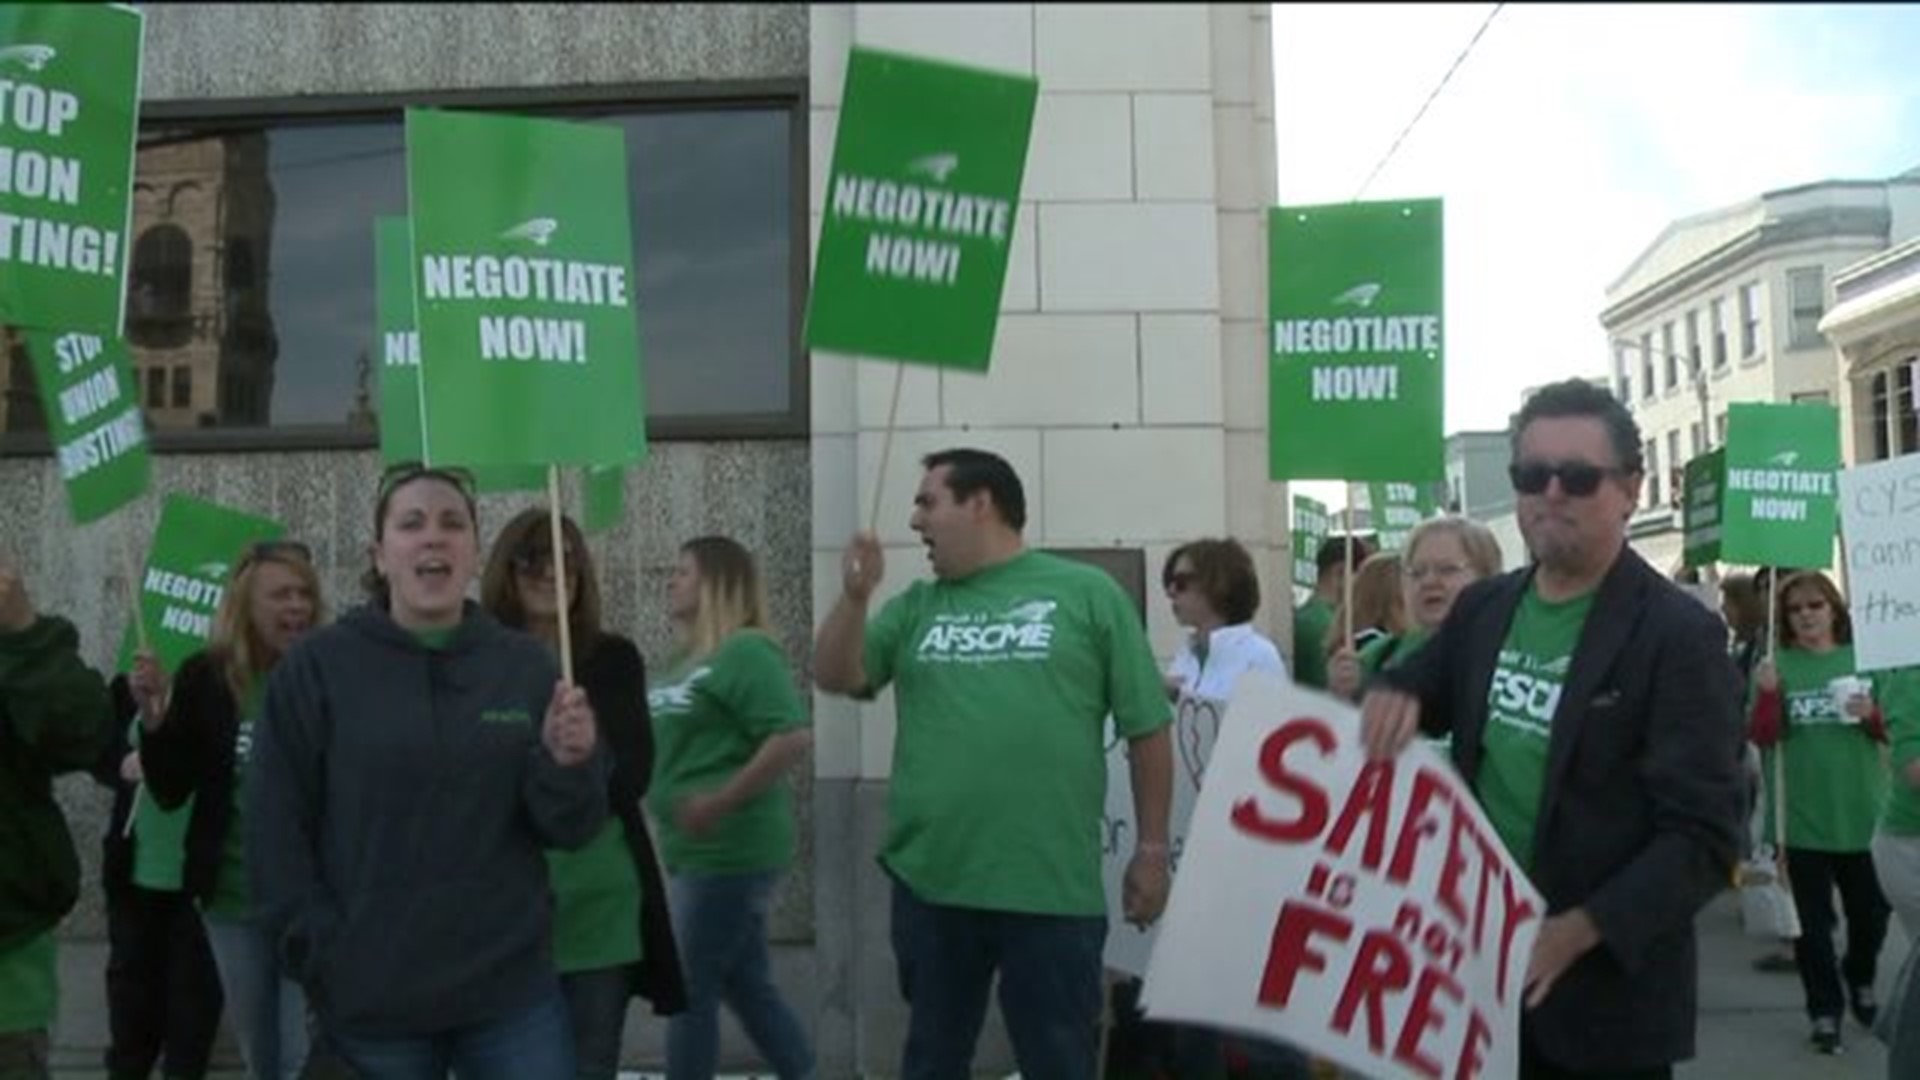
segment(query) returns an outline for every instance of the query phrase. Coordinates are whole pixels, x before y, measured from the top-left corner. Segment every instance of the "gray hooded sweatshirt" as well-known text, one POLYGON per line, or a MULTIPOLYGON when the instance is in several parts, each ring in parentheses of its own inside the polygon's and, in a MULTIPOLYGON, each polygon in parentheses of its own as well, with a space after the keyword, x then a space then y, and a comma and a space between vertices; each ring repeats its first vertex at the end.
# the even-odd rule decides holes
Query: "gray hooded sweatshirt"
POLYGON ((533 637, 505 628, 469 601, 463 622, 443 648, 430 648, 376 607, 364 606, 297 643, 272 672, 245 785, 244 835, 256 916, 278 937, 285 973, 304 985, 330 1031, 368 1037, 421 1036, 513 1015, 557 988, 551 953, 551 906, 543 848, 577 849, 594 836, 605 821, 608 756, 602 747, 584 764, 561 768, 541 743, 542 722, 560 672, 550 652, 533 637))

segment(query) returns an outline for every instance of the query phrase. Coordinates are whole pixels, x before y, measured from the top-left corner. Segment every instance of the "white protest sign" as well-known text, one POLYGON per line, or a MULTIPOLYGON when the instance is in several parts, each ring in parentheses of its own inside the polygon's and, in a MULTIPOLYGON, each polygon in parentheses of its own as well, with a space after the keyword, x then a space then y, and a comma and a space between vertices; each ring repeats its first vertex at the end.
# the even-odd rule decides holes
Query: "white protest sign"
MULTIPOLYGON (((1143 930, 1125 921, 1122 884, 1138 838, 1126 740, 1115 737, 1109 719, 1107 750, 1107 790, 1103 828, 1103 876, 1110 924, 1104 954, 1106 968, 1134 976, 1143 976, 1158 932, 1157 925, 1143 930)), ((1197 801, 1205 769, 1219 730, 1227 702, 1184 695, 1177 705, 1172 735, 1174 746, 1174 771, 1169 830, 1170 860, 1174 874, 1178 875, 1189 823, 1197 801)))
POLYGON ((1856 664, 1862 672, 1918 664, 1920 659, 1920 588, 1920 455, 1909 455, 1841 471, 1839 478, 1841 529, 1850 591, 1856 664))
POLYGON ((1544 903, 1508 855, 1465 784, 1432 748, 1418 739, 1393 761, 1369 764, 1359 743, 1358 711, 1327 696, 1301 691, 1271 674, 1252 674, 1242 679, 1230 703, 1191 824, 1184 857, 1141 996, 1149 1018, 1235 1029, 1288 1042, 1370 1076, 1439 1078, 1516 1077, 1524 977, 1544 903))

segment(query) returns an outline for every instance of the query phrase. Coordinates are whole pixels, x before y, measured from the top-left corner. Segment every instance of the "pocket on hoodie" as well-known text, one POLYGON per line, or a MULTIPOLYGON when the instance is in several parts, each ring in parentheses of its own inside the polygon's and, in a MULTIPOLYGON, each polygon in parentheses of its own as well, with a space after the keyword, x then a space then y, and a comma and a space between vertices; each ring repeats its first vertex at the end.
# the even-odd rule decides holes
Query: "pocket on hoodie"
POLYGON ((498 872, 440 881, 421 882, 369 891, 349 902, 349 915, 318 959, 318 974, 334 1018, 348 1030, 385 1031, 424 1030, 471 1021, 503 995, 513 995, 517 982, 534 978, 551 965, 548 942, 551 924, 544 878, 498 872))

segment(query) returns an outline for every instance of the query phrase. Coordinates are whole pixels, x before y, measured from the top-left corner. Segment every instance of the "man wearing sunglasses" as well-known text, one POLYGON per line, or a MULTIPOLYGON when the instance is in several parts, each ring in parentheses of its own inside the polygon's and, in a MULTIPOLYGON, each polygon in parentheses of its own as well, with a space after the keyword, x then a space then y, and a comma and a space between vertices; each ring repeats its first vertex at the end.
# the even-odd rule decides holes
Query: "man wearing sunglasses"
POLYGON ((1638 428, 1624 406, 1603 389, 1572 379, 1542 388, 1514 420, 1511 477, 1533 566, 1470 586, 1425 649, 1399 669, 1382 672, 1363 702, 1363 736, 1376 759, 1397 754, 1416 732, 1452 736, 1452 757, 1502 839, 1547 901, 1548 909, 1526 972, 1521 1080, 1606 1077, 1615 1080, 1663 1080, 1694 1051, 1698 968, 1693 919, 1725 887, 1738 856, 1743 814, 1737 677, 1725 649, 1725 631, 1713 614, 1664 578, 1625 545, 1643 477, 1638 428))

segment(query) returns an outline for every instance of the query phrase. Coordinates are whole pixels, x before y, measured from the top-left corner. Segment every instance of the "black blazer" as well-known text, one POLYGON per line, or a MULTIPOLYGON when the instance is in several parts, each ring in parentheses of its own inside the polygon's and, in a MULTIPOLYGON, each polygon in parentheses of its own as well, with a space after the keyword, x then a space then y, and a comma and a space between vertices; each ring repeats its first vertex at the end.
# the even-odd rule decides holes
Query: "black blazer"
POLYGON ((183 885, 188 893, 205 903, 213 898, 233 820, 236 747, 241 711, 226 680, 220 655, 205 649, 186 658, 173 677, 165 719, 158 729, 142 733, 140 755, 148 793, 162 809, 175 810, 193 796, 194 804, 184 839, 183 885))
MULTIPOLYGON (((1592 916, 1604 940, 1564 974, 1542 1006, 1524 1015, 1528 1037, 1548 1061, 1575 1071, 1615 1071, 1654 1068, 1693 1056, 1699 978, 1693 917, 1730 882, 1744 823, 1741 769, 1742 728, 1735 670, 1726 652, 1726 630, 1716 616, 1624 548, 1600 586, 1576 647, 1554 717, 1536 827, 1532 877, 1553 914, 1581 906, 1592 916)), ((1453 759, 1465 781, 1476 785, 1491 681, 1509 625, 1535 571, 1529 568, 1477 583, 1461 594, 1436 636, 1401 667, 1380 673, 1374 681, 1419 697, 1424 731, 1452 735, 1453 759)))
POLYGON ((623 636, 602 633, 578 658, 576 677, 595 713, 597 734, 612 750, 614 764, 609 783, 609 809, 621 819, 640 878, 642 959, 630 968, 631 991, 649 1000, 656 1015, 672 1015, 686 1010, 686 994, 673 933, 664 880, 641 807, 653 773, 654 746, 650 713, 647 702, 645 666, 635 644, 623 636))

